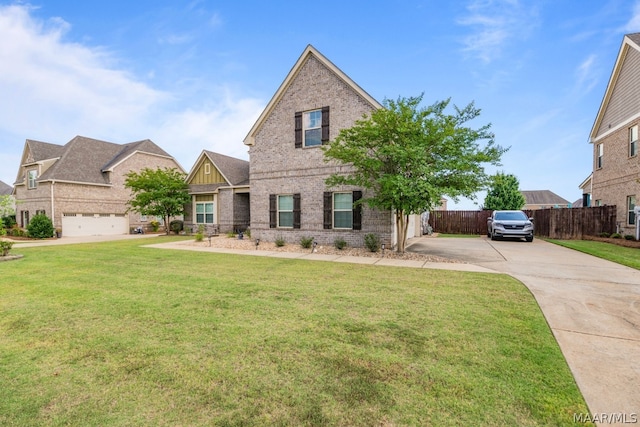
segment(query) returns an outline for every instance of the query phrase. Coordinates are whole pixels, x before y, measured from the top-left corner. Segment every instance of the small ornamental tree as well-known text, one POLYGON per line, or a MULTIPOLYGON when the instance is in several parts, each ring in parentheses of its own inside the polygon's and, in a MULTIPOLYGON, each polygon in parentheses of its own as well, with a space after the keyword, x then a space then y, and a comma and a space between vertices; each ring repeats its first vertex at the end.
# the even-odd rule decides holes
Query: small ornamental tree
POLYGON ((186 175, 175 168, 154 169, 146 168, 138 172, 133 171, 126 174, 125 187, 132 191, 132 199, 128 201, 129 206, 135 211, 143 215, 163 216, 167 235, 169 233, 169 218, 184 214, 184 207, 191 199, 185 179, 186 175))
POLYGON ((525 198, 519 188, 519 182, 516 176, 511 174, 507 174, 500 172, 490 178, 490 183, 484 205, 484 209, 491 210, 518 210, 522 209, 526 202, 525 198))
POLYGON ((425 108, 419 108, 422 96, 384 101, 384 108, 373 111, 370 116, 357 121, 351 128, 342 129, 336 139, 324 147, 325 161, 335 160, 352 166, 348 173, 335 174, 326 180, 327 186, 350 185, 369 189, 368 196, 358 201, 374 208, 394 211, 396 219, 396 230, 398 238, 397 252, 404 252, 407 233, 409 215, 422 213, 438 207, 443 196, 449 196, 455 200, 461 196, 474 198, 477 191, 485 187, 488 179, 483 167, 484 163, 497 165, 505 149, 494 143, 493 134, 489 132, 490 124, 474 129, 465 124, 477 118, 481 112, 472 103, 461 109, 454 107, 453 114, 446 113, 450 100, 437 102, 425 108))
POLYGON ((40 239, 48 238, 53 237, 55 231, 51 219, 44 214, 36 214, 30 221, 27 227, 27 232, 28 236, 33 238, 40 239))

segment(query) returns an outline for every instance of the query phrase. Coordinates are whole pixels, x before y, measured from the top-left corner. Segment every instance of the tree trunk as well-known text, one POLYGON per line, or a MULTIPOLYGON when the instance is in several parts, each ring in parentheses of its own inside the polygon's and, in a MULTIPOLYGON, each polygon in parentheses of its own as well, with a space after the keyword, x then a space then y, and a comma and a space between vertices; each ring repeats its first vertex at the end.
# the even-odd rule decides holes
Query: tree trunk
POLYGON ((405 249, 406 240, 409 220, 409 216, 404 214, 404 211, 396 211, 396 229, 398 242, 397 245, 397 252, 404 253, 405 249))

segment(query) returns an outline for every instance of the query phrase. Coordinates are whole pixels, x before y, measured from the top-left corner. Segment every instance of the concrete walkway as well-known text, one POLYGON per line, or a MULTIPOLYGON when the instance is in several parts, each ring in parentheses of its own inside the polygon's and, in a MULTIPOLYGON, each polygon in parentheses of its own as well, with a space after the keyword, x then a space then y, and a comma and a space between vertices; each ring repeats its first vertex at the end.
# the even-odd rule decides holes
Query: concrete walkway
POLYGON ((83 238, 65 238, 33 243, 16 243, 13 248, 51 244, 65 244, 122 239, 144 239, 147 246, 166 249, 191 250, 247 255, 392 266, 441 269, 508 274, 521 281, 532 293, 539 305, 562 351, 591 412, 602 420, 601 425, 640 425, 640 271, 623 266, 539 240, 529 243, 517 241, 491 241, 485 237, 471 238, 440 238, 426 237, 412 240, 408 247, 409 251, 464 261, 468 263, 438 263, 382 258, 371 258, 302 253, 236 250, 190 246, 188 242, 154 243, 151 235, 95 236, 83 238))

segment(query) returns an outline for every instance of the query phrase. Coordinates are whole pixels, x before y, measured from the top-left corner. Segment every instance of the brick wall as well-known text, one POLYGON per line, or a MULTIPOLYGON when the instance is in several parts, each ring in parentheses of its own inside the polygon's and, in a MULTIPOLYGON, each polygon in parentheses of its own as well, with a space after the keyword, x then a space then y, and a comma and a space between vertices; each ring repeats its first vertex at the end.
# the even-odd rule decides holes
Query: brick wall
POLYGON ((279 236, 291 243, 298 242, 301 236, 315 237, 319 244, 332 244, 337 237, 344 238, 351 246, 362 246, 366 233, 376 233, 387 243, 391 242, 392 220, 390 212, 381 212, 364 207, 362 217, 362 230, 323 230, 323 192, 359 189, 354 187, 328 188, 323 181, 333 173, 347 171, 346 167, 335 163, 325 163, 321 147, 294 148, 294 116, 296 112, 330 107, 330 139, 334 139, 342 128, 350 127, 365 114, 371 113, 373 107, 352 88, 312 56, 302 66, 296 76, 255 135, 255 144, 250 147, 251 209, 251 227, 252 237, 272 241, 279 236), (269 194, 301 194, 301 229, 269 229, 269 194))
POLYGON ((595 206, 596 200, 600 200, 603 205, 617 205, 617 218, 625 234, 635 234, 635 227, 627 225, 628 218, 627 201, 627 196, 636 196, 636 203, 640 202, 640 159, 637 155, 629 158, 629 143, 628 128, 636 124, 640 124, 640 120, 634 120, 604 138, 593 144, 594 162, 594 171, 592 181, 592 202, 595 206), (599 142, 604 144, 603 166, 600 170, 596 168, 597 151, 599 142))

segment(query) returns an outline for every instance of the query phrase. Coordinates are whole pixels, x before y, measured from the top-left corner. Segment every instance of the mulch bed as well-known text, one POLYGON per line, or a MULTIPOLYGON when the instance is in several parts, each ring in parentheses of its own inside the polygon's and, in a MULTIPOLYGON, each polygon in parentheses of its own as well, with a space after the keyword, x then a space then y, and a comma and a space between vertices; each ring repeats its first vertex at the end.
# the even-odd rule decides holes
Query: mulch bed
POLYGON ((585 236, 583 240, 587 240, 603 242, 613 244, 620 246, 632 248, 636 248, 640 249, 640 241, 633 240, 629 240, 622 238, 608 238, 592 236, 585 236))

